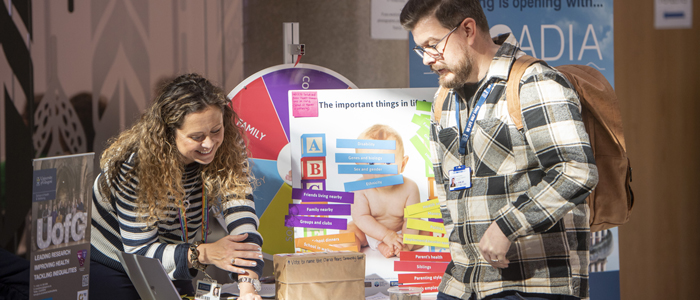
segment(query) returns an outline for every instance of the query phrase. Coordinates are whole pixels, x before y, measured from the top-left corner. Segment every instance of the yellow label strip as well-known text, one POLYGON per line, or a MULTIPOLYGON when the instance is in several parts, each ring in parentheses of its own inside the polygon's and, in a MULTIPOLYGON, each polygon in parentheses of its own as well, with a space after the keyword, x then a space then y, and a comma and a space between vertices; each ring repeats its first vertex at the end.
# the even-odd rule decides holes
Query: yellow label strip
POLYGON ((426 231, 441 233, 446 233, 445 229, 444 224, 436 222, 431 222, 418 219, 413 219, 409 218, 407 221, 407 228, 419 230, 426 231))
POLYGON ((405 213, 405 217, 408 218, 426 218, 441 219, 442 217, 440 210, 438 209, 422 212, 413 215, 409 215, 405 213))
POLYGON ((405 216, 410 217, 411 217, 416 214, 423 212, 437 209, 438 211, 439 209, 439 203, 437 199, 433 200, 432 200, 415 204, 409 206, 405 208, 405 216))
POLYGON ((428 246, 433 246, 443 248, 449 248, 449 242, 448 238, 441 237, 437 237, 421 235, 408 234, 404 234, 403 244, 410 244, 428 246))

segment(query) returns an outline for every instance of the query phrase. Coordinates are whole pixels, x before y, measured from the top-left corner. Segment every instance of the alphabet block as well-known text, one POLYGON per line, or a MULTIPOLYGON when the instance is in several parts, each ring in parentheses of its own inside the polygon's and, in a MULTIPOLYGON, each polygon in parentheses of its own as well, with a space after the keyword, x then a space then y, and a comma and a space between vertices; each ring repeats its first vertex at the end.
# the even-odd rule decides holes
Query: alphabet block
POLYGON ((302 157, 326 157, 326 143, 325 134, 304 134, 301 136, 302 144, 302 157))
POLYGON ((326 179, 326 157, 301 157, 302 173, 302 180, 322 179, 326 179))
POLYGON ((301 180, 302 188, 302 189, 315 190, 325 190, 325 180, 301 180))

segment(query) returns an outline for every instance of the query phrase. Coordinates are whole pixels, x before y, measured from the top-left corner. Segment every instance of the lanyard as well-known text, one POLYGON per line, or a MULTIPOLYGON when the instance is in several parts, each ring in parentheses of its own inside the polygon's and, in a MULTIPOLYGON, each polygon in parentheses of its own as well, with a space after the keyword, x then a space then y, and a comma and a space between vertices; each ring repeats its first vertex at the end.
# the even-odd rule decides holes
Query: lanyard
MULTIPOLYGON (((460 137, 460 145, 459 152, 462 156, 466 154, 466 146, 471 134, 472 129, 479 111, 482 106, 491 92, 494 85, 492 82, 482 93, 479 100, 474 107, 468 119, 463 132, 460 137)), ((456 108, 456 116, 458 128, 461 128, 460 119, 460 108, 459 99, 457 93, 453 92, 453 97, 455 102, 456 108)))
MULTIPOLYGON (((202 242, 206 242, 207 238, 208 230, 208 210, 206 194, 206 190, 203 186, 202 195, 202 207, 203 213, 202 224, 201 229, 202 227, 202 242)), ((186 211, 180 210, 180 219, 181 229, 183 234, 181 238, 183 242, 186 242, 189 237, 186 216, 186 211)))

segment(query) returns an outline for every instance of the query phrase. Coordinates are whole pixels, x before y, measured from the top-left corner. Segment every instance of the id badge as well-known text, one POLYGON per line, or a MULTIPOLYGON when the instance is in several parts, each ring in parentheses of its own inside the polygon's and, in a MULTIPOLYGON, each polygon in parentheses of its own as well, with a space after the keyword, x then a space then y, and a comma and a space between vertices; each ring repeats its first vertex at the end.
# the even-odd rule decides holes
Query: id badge
POLYGON ((195 300, 219 300, 221 292, 222 286, 215 281, 203 280, 197 280, 197 287, 195 295, 195 300))
POLYGON ((452 191, 467 189, 471 187, 471 168, 461 165, 462 166, 457 166, 452 170, 448 171, 449 183, 449 190, 452 191))

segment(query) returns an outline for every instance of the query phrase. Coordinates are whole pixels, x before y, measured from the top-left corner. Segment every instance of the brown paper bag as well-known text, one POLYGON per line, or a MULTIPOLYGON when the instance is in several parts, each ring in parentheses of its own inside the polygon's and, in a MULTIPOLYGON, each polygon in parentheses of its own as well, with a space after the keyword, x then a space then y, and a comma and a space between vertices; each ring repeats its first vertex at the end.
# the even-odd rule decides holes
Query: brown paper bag
POLYGON ((352 252, 322 252, 318 253, 276 254, 273 259, 276 279, 276 300, 296 300, 300 299, 309 300, 317 299, 321 300, 338 299, 355 299, 360 300, 365 299, 364 285, 365 271, 365 254, 352 252))

